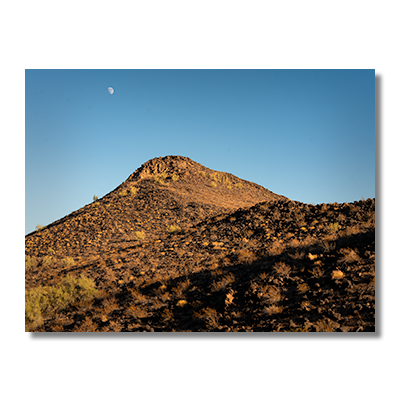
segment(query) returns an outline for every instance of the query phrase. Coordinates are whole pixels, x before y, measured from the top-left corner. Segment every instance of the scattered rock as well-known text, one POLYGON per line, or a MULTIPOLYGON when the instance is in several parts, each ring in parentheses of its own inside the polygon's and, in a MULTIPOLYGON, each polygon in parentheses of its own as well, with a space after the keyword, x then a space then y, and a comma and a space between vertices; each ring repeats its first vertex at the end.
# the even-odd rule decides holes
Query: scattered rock
POLYGON ((31 290, 39 286, 55 285, 68 275, 78 276, 82 274, 94 281, 98 292, 92 303, 82 301, 69 310, 60 309, 47 315, 38 331, 75 331, 92 329, 100 331, 375 331, 375 199, 370 199, 354 203, 309 205, 287 199, 260 186, 240 179, 230 174, 211 170, 185 157, 168 156, 149 160, 117 188, 96 202, 95 208, 90 204, 26 237, 26 289, 31 290), (166 229, 179 224, 181 229, 171 235, 166 229), (209 186, 211 179, 218 184, 214 189, 209 186), (73 265, 64 261, 68 257, 74 259, 73 265))

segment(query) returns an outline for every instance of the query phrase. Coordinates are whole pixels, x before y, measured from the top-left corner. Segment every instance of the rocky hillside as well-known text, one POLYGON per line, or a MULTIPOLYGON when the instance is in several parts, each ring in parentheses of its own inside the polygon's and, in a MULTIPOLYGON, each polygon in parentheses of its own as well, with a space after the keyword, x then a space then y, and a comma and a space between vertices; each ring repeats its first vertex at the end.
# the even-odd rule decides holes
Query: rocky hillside
POLYGON ((26 325, 28 331, 375 331, 375 199, 345 204, 328 204, 312 205, 291 201, 266 189, 228 174, 210 170, 186 158, 169 156, 151 160, 136 171, 118 188, 104 197, 40 231, 26 237, 26 274, 27 302, 26 325))

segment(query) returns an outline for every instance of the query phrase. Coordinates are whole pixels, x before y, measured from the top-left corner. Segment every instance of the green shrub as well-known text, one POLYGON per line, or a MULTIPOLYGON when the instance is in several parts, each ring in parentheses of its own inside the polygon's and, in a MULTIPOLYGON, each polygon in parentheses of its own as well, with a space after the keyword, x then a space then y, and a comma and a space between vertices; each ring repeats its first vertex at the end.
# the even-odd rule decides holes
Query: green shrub
POLYGON ((76 303, 93 299, 97 292, 94 281, 82 275, 78 278, 68 276, 61 282, 54 286, 40 286, 31 290, 25 290, 25 331, 31 331, 43 324, 45 319, 50 317, 57 312, 67 308, 76 303))

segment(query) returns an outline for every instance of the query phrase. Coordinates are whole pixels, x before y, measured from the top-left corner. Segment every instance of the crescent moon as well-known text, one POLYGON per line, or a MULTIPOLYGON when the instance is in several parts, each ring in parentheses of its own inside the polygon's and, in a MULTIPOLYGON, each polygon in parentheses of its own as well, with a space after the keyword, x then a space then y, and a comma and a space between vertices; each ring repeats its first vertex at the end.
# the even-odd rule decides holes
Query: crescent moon
POLYGON ((108 87, 108 92, 112 95, 114 93, 114 89, 112 87, 108 87))

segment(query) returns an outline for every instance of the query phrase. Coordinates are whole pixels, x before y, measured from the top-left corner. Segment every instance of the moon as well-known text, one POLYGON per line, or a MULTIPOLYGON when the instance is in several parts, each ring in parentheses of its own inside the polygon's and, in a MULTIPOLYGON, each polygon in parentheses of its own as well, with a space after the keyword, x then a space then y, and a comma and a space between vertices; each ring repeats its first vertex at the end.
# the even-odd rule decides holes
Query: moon
POLYGON ((111 93, 111 96, 114 92, 114 89, 112 87, 108 87, 108 91, 110 95, 111 93))

